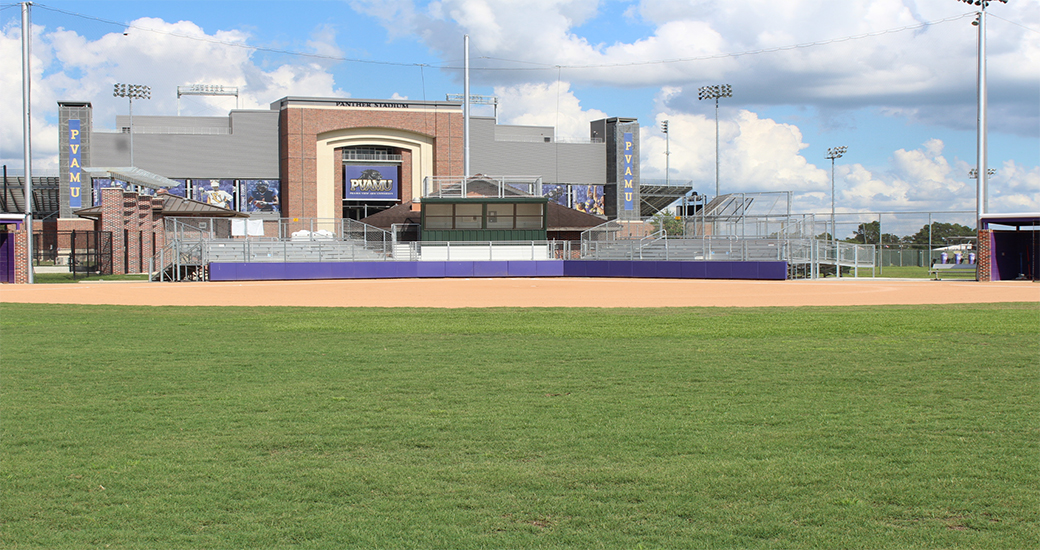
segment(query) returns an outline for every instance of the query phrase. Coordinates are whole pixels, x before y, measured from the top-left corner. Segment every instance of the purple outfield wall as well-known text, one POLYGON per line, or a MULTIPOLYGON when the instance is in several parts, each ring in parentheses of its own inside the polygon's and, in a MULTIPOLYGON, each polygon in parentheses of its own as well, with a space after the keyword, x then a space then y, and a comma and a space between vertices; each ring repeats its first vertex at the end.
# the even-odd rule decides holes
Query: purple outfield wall
POLYGON ((209 280, 214 281, 343 279, 414 278, 573 277, 645 278, 784 280, 787 275, 787 263, 782 261, 745 262, 731 261, 606 261, 549 260, 543 261, 369 262, 305 263, 211 263, 209 267, 209 280))

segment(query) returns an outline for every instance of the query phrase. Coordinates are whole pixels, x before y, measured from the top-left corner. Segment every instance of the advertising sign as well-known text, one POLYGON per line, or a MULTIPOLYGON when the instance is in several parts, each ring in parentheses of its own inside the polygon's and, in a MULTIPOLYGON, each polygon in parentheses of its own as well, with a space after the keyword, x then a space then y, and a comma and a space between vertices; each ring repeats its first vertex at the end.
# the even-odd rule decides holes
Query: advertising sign
POLYGON ((398 166, 372 166, 344 165, 344 198, 352 200, 394 200, 398 198, 398 166))
POLYGON ((583 185, 574 187, 574 208, 580 211, 595 215, 604 215, 605 211, 604 190, 603 186, 589 185, 583 185))
POLYGON ((72 210, 82 208, 82 186, 81 179, 82 175, 81 152, 81 138, 80 134, 81 122, 79 119, 71 119, 69 122, 69 145, 70 149, 69 162, 70 189, 69 206, 72 210))
POLYGON ((547 184, 543 184, 542 189, 543 194, 549 201, 566 207, 570 207, 570 198, 569 189, 567 185, 547 184))
POLYGON ((235 189, 234 180, 227 179, 215 180, 193 180, 193 184, 195 193, 195 200, 214 206, 227 209, 234 209, 234 191, 235 189))
POLYGON ((635 207, 634 198, 635 192, 633 171, 634 167, 633 157, 635 153, 634 148, 633 134, 630 132, 623 133, 623 160, 622 165, 623 169, 622 180, 623 187, 622 191, 623 195, 623 210, 628 211, 632 211, 635 207))
POLYGON ((170 195, 174 195, 182 198, 186 197, 187 185, 187 180, 182 179, 172 180, 178 182, 178 185, 168 188, 167 191, 170 195))
POLYGON ((269 213, 276 214, 280 212, 279 191, 279 180, 245 180, 240 182, 245 188, 244 204, 241 210, 250 213, 269 213))

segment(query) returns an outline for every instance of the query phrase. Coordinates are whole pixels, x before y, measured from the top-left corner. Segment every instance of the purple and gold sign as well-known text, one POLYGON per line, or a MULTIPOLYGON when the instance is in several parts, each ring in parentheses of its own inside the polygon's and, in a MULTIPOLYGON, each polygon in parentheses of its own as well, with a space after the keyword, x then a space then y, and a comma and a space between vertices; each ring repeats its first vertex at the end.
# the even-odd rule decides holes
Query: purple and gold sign
POLYGON ((351 200, 396 200, 398 196, 398 166, 372 166, 344 165, 344 198, 351 200))
POLYGON ((633 158, 635 154, 633 135, 630 131, 623 134, 623 173, 622 178, 623 208, 626 212, 634 210, 635 206, 634 165, 633 158))
POLYGON ((73 119, 69 121, 69 165, 68 167, 70 180, 69 199, 69 207, 72 209, 77 209, 82 207, 82 183, 81 178, 82 174, 81 145, 81 121, 77 119, 73 119))

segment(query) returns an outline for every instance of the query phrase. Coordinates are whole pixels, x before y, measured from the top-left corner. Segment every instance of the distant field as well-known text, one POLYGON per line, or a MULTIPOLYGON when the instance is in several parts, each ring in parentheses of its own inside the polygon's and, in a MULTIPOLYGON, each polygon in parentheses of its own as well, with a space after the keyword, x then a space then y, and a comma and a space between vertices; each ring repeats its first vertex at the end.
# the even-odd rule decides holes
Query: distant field
POLYGON ((543 309, 415 309, 139 307, 0 304, 0 439, 4 448, 0 467, 0 548, 948 548, 1040 548, 1040 304, 989 305, 802 308, 543 309))

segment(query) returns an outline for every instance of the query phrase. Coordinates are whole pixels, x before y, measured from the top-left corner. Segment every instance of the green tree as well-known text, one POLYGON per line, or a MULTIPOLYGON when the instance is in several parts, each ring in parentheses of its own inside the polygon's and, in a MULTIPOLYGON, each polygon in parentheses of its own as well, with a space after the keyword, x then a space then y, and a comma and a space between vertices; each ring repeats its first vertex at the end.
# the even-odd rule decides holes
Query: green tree
POLYGON ((863 224, 860 224, 854 233, 854 237, 846 240, 848 242, 862 244, 897 244, 901 241, 899 236, 887 233, 881 235, 881 239, 879 239, 880 225, 879 221, 875 221, 863 224))
MULTIPOLYGON (((947 240, 954 237, 958 237, 975 236, 976 232, 975 230, 966 226, 955 223, 932 222, 931 227, 931 242, 933 246, 941 246, 947 244, 947 240)), ((929 243, 929 227, 926 223, 917 233, 908 237, 913 244, 926 245, 929 243)))
POLYGON ((656 213, 651 219, 651 223, 654 227, 654 231, 660 231, 663 225, 667 235, 675 236, 684 235, 684 229, 682 219, 677 219, 673 212, 669 210, 664 210, 656 213))

